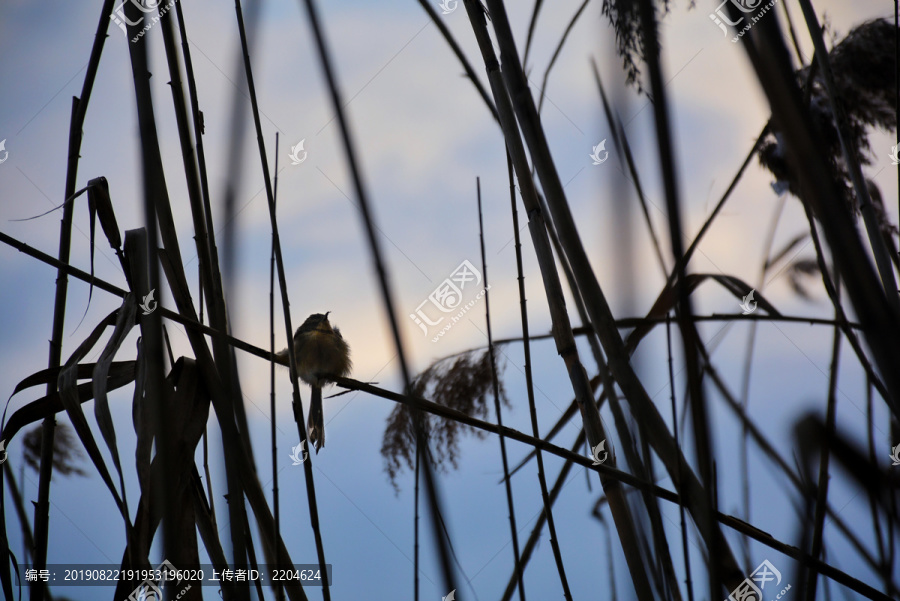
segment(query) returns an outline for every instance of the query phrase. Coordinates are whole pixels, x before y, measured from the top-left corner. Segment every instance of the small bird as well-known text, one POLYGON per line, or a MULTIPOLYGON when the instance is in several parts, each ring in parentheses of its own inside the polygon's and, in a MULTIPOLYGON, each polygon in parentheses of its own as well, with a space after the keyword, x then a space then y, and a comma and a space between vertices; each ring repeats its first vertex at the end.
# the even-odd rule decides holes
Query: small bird
MULTIPOLYGON (((311 387, 311 400, 307 426, 309 440, 313 442, 317 453, 324 445, 324 424, 322 400, 322 387, 333 381, 333 377, 345 377, 350 373, 352 366, 349 347, 337 327, 332 327, 328 319, 329 312, 324 314, 317 313, 310 315, 296 331, 293 338, 293 347, 297 376, 311 387)), ((288 365, 288 350, 284 349, 276 355, 278 362, 284 365, 288 365)))

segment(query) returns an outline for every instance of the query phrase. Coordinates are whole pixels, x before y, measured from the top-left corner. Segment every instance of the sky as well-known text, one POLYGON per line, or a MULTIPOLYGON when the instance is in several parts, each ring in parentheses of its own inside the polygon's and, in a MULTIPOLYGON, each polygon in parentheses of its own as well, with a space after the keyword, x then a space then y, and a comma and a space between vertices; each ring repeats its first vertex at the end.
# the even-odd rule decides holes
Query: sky
MULTIPOLYGON (((486 344, 483 302, 434 342, 437 327, 424 334, 409 316, 466 260, 482 275, 475 182, 480 177, 493 334, 499 339, 520 336, 515 256, 503 140, 499 129, 435 25, 416 2, 320 2, 320 9, 388 270, 407 356, 415 374, 442 357, 486 344)), ((312 313, 329 311, 353 350, 353 378, 400 390, 399 368, 334 114, 302 4, 275 0, 263 3, 250 50, 270 170, 278 163, 278 214, 294 326, 312 313)), ((616 317, 639 317, 648 311, 665 281, 600 103, 589 61, 595 60, 628 135, 667 263, 671 265, 651 105, 624 81, 612 28, 594 0, 576 24, 550 76, 541 117, 548 142, 587 253, 616 317), (593 165, 592 149, 606 139, 607 160, 593 165)), ((101 4, 8 0, 0 6, 0 137, 8 154, 0 164, 0 231, 52 255, 57 254, 60 211, 29 220, 63 202, 72 96, 80 95, 101 4)), ((313 459, 326 556, 334 569, 333 597, 411 597, 413 563, 413 478, 401 472, 396 493, 384 471, 380 448, 391 401, 352 392, 324 401, 328 446, 313 459)), ((745 54, 708 17, 719 3, 680 1, 662 19, 663 68, 671 114, 685 239, 692 239, 727 186, 767 119, 769 108, 745 54)), ((228 287, 232 334, 262 348, 268 346, 270 224, 260 163, 238 62, 237 25, 231 5, 197 0, 182 4, 205 124, 204 139, 216 230, 223 232, 222 199, 230 176, 239 176, 235 277, 228 287), (229 122, 237 100, 246 129, 236 171, 229 169, 233 140, 229 122)), ((799 202, 773 192, 771 176, 754 160, 690 265, 693 272, 734 275, 752 284, 784 314, 831 317, 828 299, 814 279, 811 300, 798 299, 781 269, 760 278, 770 221, 784 203, 773 246, 780 247, 807 228, 799 202)), ((446 517, 463 580, 457 599, 499 598, 513 565, 497 438, 463 438, 458 468, 440 474, 446 517)), ((77 187, 106 176, 121 231, 144 226, 138 130, 126 35, 111 24, 84 126, 77 187)), ((822 326, 759 324, 748 392, 753 419, 788 461, 794 456, 793 425, 811 409, 824 415, 832 332, 822 326)), ((8 398, 19 380, 46 367, 56 275, 52 268, 0 245, 0 397, 8 398)), ((601 493, 598 480, 576 467, 553 510, 574 596, 579 599, 616 586, 621 600, 634 598, 619 542, 590 512, 601 493), (611 547, 615 585, 606 571, 611 547)), ((50 563, 117 564, 126 540, 111 497, 88 459, 81 460, 88 477, 54 477, 51 489, 50 563)), ((197 261, 161 33, 156 25, 149 30, 151 84, 165 171, 182 254, 196 300, 197 261)), ((291 410, 288 372, 279 370, 275 424, 284 538, 296 564, 316 561, 301 467, 291 465, 290 451, 299 441, 291 410)), ((758 451, 751 454, 751 523, 784 541, 797 542, 796 495, 758 451)), ((236 353, 261 483, 271 499, 269 364, 255 356, 236 353)), ((710 395, 722 511, 735 512, 743 508, 737 463, 739 425, 720 399, 710 395)), ((544 432, 571 402, 571 388, 552 341, 533 344, 538 418, 544 432)), ((87 285, 70 279, 63 354, 66 359, 99 320, 120 305, 117 298, 95 289, 89 305, 87 285)), ((542 10, 527 68, 536 97, 556 44, 581 2, 559 0, 542 10)), ((712 322, 699 328, 731 390, 740 392, 749 326, 712 322)), ((663 417, 671 419, 664 331, 642 342, 632 362, 663 417)), ((845 347, 839 382, 838 421, 850 432, 866 431, 865 375, 845 347)), ((867 19, 890 16, 888 2, 814 2, 836 40, 867 19)), ((520 345, 500 349, 510 407, 503 424, 530 433, 520 345)), ((874 545, 865 495, 836 467, 830 500, 865 542, 874 545)), ((110 396, 131 504, 137 504, 130 386, 110 396)), ((526 294, 532 333, 548 332, 551 321, 520 204, 526 294)), ((529 595, 543 600, 562 596, 546 530, 524 577, 529 595)), ((521 541, 527 537, 542 506, 533 462, 512 480, 521 541)), ((870 137, 874 153, 867 171, 887 199, 897 198, 897 177, 889 157, 894 134, 875 130, 870 137)), ((484 69, 463 9, 441 15, 485 85, 484 69)), ((735 551, 751 569, 767 558, 790 581, 797 567, 792 560, 754 542, 745 550, 729 532, 735 551)), ((738 312, 738 300, 709 281, 692 297, 698 314, 738 312)), ((89 219, 83 196, 76 201, 71 264, 89 270, 89 219)), ((825 529, 835 566, 869 583, 874 577, 829 525, 825 529)), ((427 533, 420 577, 423 600, 447 595, 427 533)), ((100 237, 96 240, 95 275, 123 288, 126 282, 114 254, 100 237)), ((37 499, 37 474, 23 467, 21 435, 7 449, 27 501, 37 499)), ((208 438, 217 508, 225 508, 220 438, 212 420, 208 438)), ((510 2, 507 10, 521 55, 533 3, 510 2)), ((887 470, 890 442, 885 409, 877 406, 875 426, 887 470)), ((176 356, 192 353, 182 327, 166 324, 176 356)), ((660 504, 671 542, 679 539, 678 507, 660 504)), ((812 54, 796 3, 788 3, 807 62, 812 54)), ((54 594, 86 600, 107 591, 56 586, 54 594)), ((7 529, 15 553, 23 553, 19 526, 7 504, 7 529)), ((6 415, 42 394, 35 389, 12 397, 6 415)), ((120 359, 134 357, 135 331, 123 344, 120 359)), ((571 423, 556 440, 570 446, 578 431, 571 423)), ((525 456, 529 448, 509 442, 512 463, 525 456)), ((275 319, 279 348, 287 341, 280 312, 275 319)), ((547 471, 553 479, 563 462, 547 456, 547 471)), ((484 286, 483 280, 461 293, 467 302, 484 286)), ((159 291, 161 306, 174 308, 168 290, 159 291)), ((590 373, 595 367, 586 346, 579 347, 590 373)), ((693 547, 692 566, 702 566, 700 548, 693 547)), ((660 487, 673 486, 659 465, 660 487)), ((807 244, 795 256, 814 257, 807 244)), ((896 224, 896 202, 887 209, 896 224)), ((680 376, 674 393, 685 394, 680 376)))

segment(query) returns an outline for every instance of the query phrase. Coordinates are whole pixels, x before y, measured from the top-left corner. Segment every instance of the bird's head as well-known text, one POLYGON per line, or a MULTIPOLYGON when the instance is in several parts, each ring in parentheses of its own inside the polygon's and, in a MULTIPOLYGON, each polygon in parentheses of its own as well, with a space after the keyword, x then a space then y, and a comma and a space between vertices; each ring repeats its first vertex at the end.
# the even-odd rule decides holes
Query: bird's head
POLYGON ((317 330, 321 331, 330 332, 332 329, 330 322, 328 320, 329 311, 324 314, 319 313, 311 314, 303 323, 299 328, 297 333, 304 333, 317 330))

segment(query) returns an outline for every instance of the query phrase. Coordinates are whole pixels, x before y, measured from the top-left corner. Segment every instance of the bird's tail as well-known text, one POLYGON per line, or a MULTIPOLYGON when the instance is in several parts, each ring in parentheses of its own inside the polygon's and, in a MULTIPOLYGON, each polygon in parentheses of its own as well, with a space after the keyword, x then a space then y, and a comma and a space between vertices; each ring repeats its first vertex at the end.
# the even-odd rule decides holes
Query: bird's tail
POLYGON ((315 446, 317 454, 319 449, 324 447, 324 423, 322 397, 322 391, 321 387, 313 385, 311 388, 311 400, 308 421, 308 438, 315 446))
POLYGON ((275 362, 286 367, 289 366, 289 360, 288 349, 286 348, 281 351, 276 353, 275 354, 275 362))

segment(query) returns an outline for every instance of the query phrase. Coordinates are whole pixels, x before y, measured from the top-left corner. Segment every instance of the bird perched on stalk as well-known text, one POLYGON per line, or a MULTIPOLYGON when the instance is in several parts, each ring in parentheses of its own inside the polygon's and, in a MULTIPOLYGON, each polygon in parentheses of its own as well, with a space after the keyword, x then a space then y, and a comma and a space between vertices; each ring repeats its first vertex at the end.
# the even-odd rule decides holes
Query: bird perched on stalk
MULTIPOLYGON (((293 338, 294 357, 297 376, 311 387, 311 399, 307 427, 308 438, 315 446, 316 452, 324 446, 324 424, 322 400, 322 387, 333 381, 333 377, 344 377, 349 374, 352 366, 349 347, 343 338, 338 328, 331 325, 328 319, 329 312, 324 314, 317 313, 310 315, 296 331, 293 338)), ((289 365, 288 348, 276 354, 276 360, 283 365, 289 365)))

